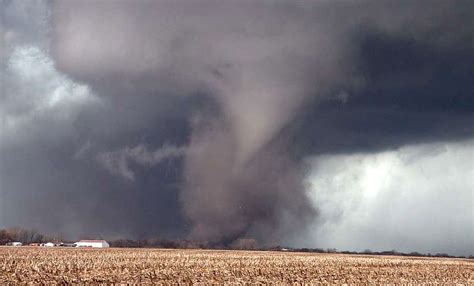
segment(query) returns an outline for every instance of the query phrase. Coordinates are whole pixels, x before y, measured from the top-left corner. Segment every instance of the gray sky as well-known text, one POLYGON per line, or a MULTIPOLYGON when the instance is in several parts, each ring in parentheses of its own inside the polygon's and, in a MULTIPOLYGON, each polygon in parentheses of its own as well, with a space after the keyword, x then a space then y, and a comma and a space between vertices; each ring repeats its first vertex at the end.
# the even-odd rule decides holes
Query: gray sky
POLYGON ((474 148, 473 43, 473 4, 469 1, 346 1, 197 1, 0 1, 0 227, 17 225, 76 238, 88 236, 143 238, 153 236, 198 239, 228 243, 240 237, 257 238, 261 243, 345 249, 398 250, 469 255, 474 253, 473 190, 474 148))

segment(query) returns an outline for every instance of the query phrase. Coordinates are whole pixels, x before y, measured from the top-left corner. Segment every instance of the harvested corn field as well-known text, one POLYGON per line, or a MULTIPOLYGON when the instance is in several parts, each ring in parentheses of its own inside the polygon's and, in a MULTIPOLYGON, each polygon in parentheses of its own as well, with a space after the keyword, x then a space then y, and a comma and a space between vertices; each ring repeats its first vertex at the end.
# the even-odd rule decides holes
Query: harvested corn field
POLYGON ((196 283, 271 283, 352 283, 365 282, 382 283, 405 282, 425 282, 467 284, 474 284, 474 261, 465 259, 425 258, 328 254, 319 254, 280 252, 242 251, 184 250, 131 249, 85 249, 18 247, 0 247, 0 284, 33 283, 117 283, 122 282, 145 283, 167 282, 196 283))

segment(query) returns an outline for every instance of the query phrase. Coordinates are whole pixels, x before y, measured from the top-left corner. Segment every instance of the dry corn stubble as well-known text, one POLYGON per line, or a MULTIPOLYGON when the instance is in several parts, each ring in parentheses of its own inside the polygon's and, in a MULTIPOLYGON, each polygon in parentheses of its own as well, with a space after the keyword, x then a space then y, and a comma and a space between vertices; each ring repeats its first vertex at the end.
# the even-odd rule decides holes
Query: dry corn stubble
POLYGON ((192 250, 126 249, 85 249, 18 247, 0 247, 0 284, 33 283, 118 283, 122 282, 143 283, 169 282, 194 283, 288 283, 292 284, 319 283, 413 283, 474 284, 474 261, 465 259, 429 258, 327 254, 294 253, 286 252, 192 250))

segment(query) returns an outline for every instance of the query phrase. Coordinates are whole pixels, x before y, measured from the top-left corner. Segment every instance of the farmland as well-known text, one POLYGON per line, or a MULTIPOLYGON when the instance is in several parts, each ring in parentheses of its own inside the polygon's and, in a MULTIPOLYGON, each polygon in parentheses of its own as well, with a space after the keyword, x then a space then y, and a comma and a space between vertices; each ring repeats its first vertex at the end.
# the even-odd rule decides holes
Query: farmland
POLYGON ((242 251, 134 249, 91 249, 16 247, 0 247, 0 284, 33 283, 118 283, 123 282, 146 283, 165 282, 198 283, 271 283, 354 283, 363 282, 382 283, 405 282, 424 282, 470 284, 474 283, 474 261, 465 259, 424 258, 385 256, 374 256, 280 252, 242 251))

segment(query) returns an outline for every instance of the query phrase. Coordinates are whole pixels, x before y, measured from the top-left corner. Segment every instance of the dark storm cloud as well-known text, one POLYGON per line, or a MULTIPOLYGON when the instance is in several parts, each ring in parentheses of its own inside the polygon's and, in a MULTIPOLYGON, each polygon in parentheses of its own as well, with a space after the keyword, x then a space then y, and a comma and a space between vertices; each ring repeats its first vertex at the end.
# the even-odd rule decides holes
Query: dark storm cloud
MULTIPOLYGON (((468 37, 454 42, 441 45, 434 45, 429 41, 422 38, 418 40, 404 34, 389 35, 382 33, 367 32, 357 40, 357 54, 358 61, 356 69, 365 82, 361 88, 344 90, 344 101, 333 99, 311 105, 288 129, 294 132, 291 136, 296 136, 295 145, 301 144, 295 151, 314 153, 335 153, 359 151, 373 151, 394 148, 407 144, 436 141, 453 141, 466 139, 472 137, 474 133, 473 115, 474 111, 474 97, 472 92, 474 88, 473 76, 474 56, 471 41, 468 37), (325 134, 322 141, 319 134, 325 134)), ((472 29, 464 32, 472 34, 472 29)))
POLYGON ((469 1, 435 2, 272 2, 203 1, 194 3, 165 1, 81 1, 35 2, 38 9, 33 11, 15 2, 4 1, 5 11, 0 31, 8 49, 2 49, 2 81, 7 81, 0 108, 2 119, 0 150, 0 225, 18 224, 76 235, 183 236, 220 241, 230 241, 240 236, 252 236, 269 243, 292 242, 317 216, 317 210, 308 199, 305 179, 310 172, 302 160, 311 155, 332 153, 375 152, 421 142, 464 140, 473 136, 472 63, 472 5, 469 1))
MULTIPOLYGON (((216 241, 235 238, 260 225, 276 232, 285 225, 312 217, 314 212, 305 197, 301 179, 304 175, 294 162, 289 162, 296 167, 280 170, 280 176, 272 167, 272 160, 287 162, 286 154, 274 146, 273 156, 267 155, 266 147, 275 135, 294 115, 313 91, 321 90, 345 77, 337 61, 345 53, 338 53, 342 38, 317 31, 311 36, 311 14, 299 7, 285 5, 273 5, 226 3, 202 3, 198 5, 167 2, 146 2, 136 5, 130 2, 100 3, 93 5, 75 2, 59 2, 56 6, 54 54, 61 69, 76 78, 90 83, 98 93, 108 97, 109 102, 125 103, 132 95, 143 101, 143 108, 138 108, 134 122, 146 116, 149 104, 162 98, 175 97, 195 97, 198 93, 208 94, 210 109, 218 111, 209 113, 199 110, 191 112, 189 144, 185 158, 184 180, 180 197, 184 207, 182 211, 192 225, 191 237, 216 241), (292 188, 293 201, 287 201, 284 191, 292 188), (88 17, 75 17, 71 11, 80 11, 88 17), (265 177, 265 185, 259 181, 265 177), (247 174, 250 170, 258 175, 247 174), (229 229, 228 221, 234 222, 229 229), (297 17, 302 12, 302 20, 297 17)), ((154 108, 155 114, 171 112, 154 108)), ((125 172, 129 178, 131 172, 125 172)))
POLYGON ((50 233, 61 233, 72 239, 82 235, 111 237, 118 236, 140 237, 153 235, 174 236, 180 234, 182 224, 177 200, 180 160, 175 160, 156 165, 142 172, 140 182, 132 185, 114 177, 97 163, 95 155, 109 152, 129 144, 135 146, 139 143, 160 146, 164 144, 185 144, 187 127, 185 114, 190 107, 199 105, 200 97, 190 100, 175 98, 143 101, 138 97, 133 100, 112 101, 92 90, 87 84, 75 81, 58 71, 55 63, 48 53, 50 40, 48 36, 51 29, 51 3, 46 1, 2 1, 0 35, 1 58, 0 121, 0 223, 2 227, 16 225, 35 228, 50 233), (173 113, 164 117, 159 114, 151 114, 162 108, 173 113), (157 178, 152 172, 162 174, 157 178), (143 115, 139 119, 137 113, 143 115))

